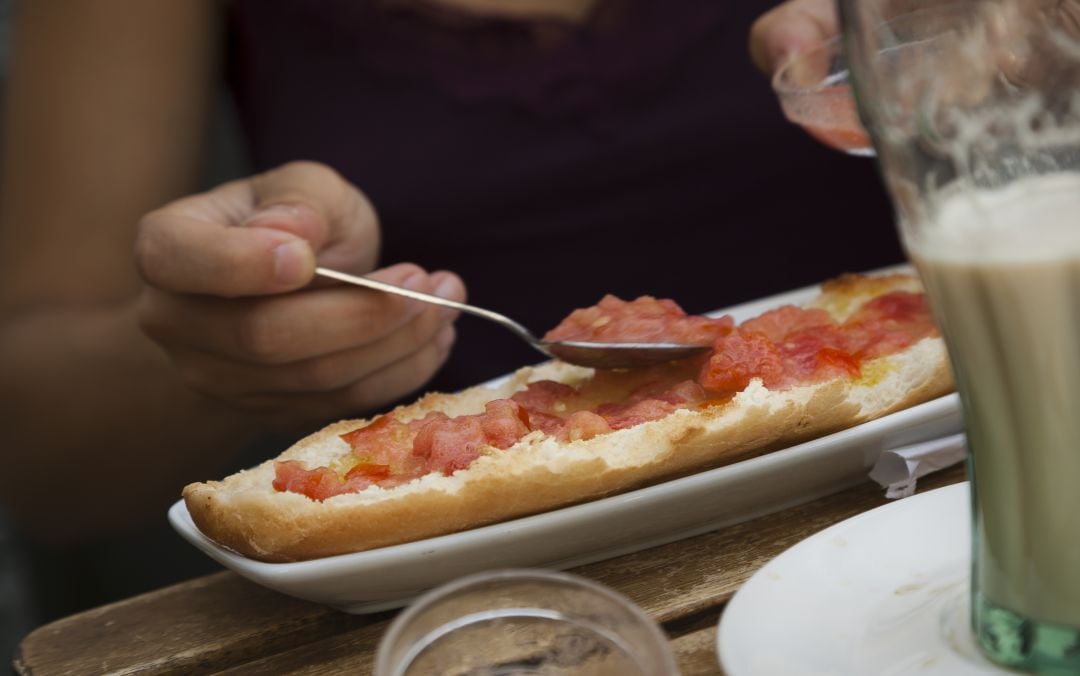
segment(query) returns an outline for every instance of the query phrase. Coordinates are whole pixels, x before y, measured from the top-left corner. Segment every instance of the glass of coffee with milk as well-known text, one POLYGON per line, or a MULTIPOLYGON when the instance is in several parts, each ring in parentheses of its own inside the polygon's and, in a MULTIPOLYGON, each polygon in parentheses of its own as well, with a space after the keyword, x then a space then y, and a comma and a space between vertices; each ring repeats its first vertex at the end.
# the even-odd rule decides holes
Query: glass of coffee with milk
POLYGON ((1080 0, 967 0, 951 3, 913 0, 839 0, 843 37, 862 122, 873 139, 881 172, 891 196, 906 249, 922 277, 949 348, 967 426, 973 514, 972 626, 981 651, 1000 665, 1043 673, 1080 673, 1080 0))

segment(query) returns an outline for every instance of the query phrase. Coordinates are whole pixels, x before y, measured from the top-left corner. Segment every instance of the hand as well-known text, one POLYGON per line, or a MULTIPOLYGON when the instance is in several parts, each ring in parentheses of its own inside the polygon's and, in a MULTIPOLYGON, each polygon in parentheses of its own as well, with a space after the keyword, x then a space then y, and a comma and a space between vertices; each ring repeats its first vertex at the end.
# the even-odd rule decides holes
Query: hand
MULTIPOLYGON (((445 360, 454 338, 452 323, 456 313, 388 294, 341 285, 311 284, 316 263, 365 275, 375 266, 379 237, 377 217, 365 197, 333 171, 313 163, 294 163, 255 177, 230 183, 204 194, 181 199, 142 218, 135 249, 136 263, 147 286, 140 299, 138 313, 141 328, 168 353, 181 379, 191 388, 278 428, 293 429, 383 405, 422 386, 445 360)), ((371 273, 377 279, 457 300, 464 300, 464 286, 455 275, 445 272, 428 273, 413 264, 400 264, 371 273)))
POLYGON ((793 55, 813 49, 839 33, 839 25, 834 0, 787 0, 755 20, 750 32, 749 47, 752 60, 764 74, 771 76, 777 68, 793 55))

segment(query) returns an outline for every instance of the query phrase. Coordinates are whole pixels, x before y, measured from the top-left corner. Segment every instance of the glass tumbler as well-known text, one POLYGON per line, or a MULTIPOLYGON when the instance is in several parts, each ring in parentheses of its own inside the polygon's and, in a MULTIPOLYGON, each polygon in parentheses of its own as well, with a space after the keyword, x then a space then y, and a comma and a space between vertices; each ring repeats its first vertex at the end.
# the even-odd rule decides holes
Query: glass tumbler
POLYGON ((878 165, 892 199, 904 245, 922 277, 949 350, 967 427, 973 502, 972 627, 980 650, 1000 665, 1043 673, 1080 673, 1080 391, 1080 4, 1075 0, 969 0, 948 3, 911 0, 839 0, 844 42, 861 119, 875 144, 878 165))
POLYGON ((655 622, 629 600, 608 588, 576 575, 535 569, 513 569, 479 573, 450 582, 420 597, 392 623, 377 649, 375 676, 406 676, 464 674, 491 676, 530 674, 610 676, 670 676, 678 673, 666 638, 655 622))
POLYGON ((797 55, 780 66, 772 77, 772 85, 786 118, 826 145, 856 156, 872 156, 874 152, 867 134, 861 127, 849 81, 849 73, 843 53, 841 40, 838 36, 827 41, 817 48, 797 55))

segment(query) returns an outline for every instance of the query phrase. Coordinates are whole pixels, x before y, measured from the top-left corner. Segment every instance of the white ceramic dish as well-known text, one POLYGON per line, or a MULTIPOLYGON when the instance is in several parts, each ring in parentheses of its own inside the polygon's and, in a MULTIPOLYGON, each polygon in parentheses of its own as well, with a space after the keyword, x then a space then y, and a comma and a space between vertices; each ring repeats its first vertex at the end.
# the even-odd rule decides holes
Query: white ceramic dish
POLYGON ((910 497, 848 519, 804 540, 765 565, 738 591, 723 614, 718 633, 718 650, 723 668, 729 676, 801 675, 858 676, 873 674, 936 676, 967 676, 1014 673, 994 666, 978 652, 968 622, 968 589, 970 578, 970 508, 967 482, 910 497))
MULTIPOLYGON (((799 504, 867 480, 866 476, 882 450, 955 433, 961 429, 958 398, 954 394, 821 438, 760 457, 604 499, 468 531, 375 550, 296 563, 272 564, 251 560, 215 544, 197 529, 181 500, 169 509, 169 520, 179 534, 220 563, 255 582, 290 595, 334 606, 349 612, 364 613, 402 605, 429 588, 479 569, 525 567, 567 568, 666 543, 799 504)), ((818 291, 815 286, 726 309, 740 321, 779 304, 805 302, 818 291)))

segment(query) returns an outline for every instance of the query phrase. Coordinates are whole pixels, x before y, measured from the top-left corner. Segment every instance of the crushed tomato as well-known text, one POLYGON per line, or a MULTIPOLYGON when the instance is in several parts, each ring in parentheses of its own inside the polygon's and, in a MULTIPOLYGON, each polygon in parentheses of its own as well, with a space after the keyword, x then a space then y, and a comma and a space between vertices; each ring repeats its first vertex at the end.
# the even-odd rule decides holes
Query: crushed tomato
POLYGON ((509 448, 535 430, 562 441, 583 440, 664 417, 679 409, 698 407, 728 400, 758 378, 768 389, 784 389, 840 377, 858 378, 863 362, 899 351, 937 332, 923 294, 896 291, 873 298, 840 324, 822 309, 783 306, 736 326, 730 317, 715 319, 686 315, 674 302, 645 297, 627 303, 609 295, 593 308, 576 311, 546 337, 560 339, 707 342, 714 347, 708 356, 630 371, 599 371, 577 387, 551 381, 535 381, 508 399, 489 401, 482 413, 452 417, 436 411, 406 423, 389 414, 340 436, 352 449, 351 461, 338 469, 322 467, 307 470, 297 461, 277 461, 274 489, 299 493, 317 501, 375 486, 389 488, 430 473, 452 474, 471 465, 481 455, 509 448))
POLYGON ((734 323, 730 317, 712 318, 688 314, 673 300, 643 296, 631 301, 624 301, 610 294, 602 298, 598 304, 592 307, 575 310, 557 326, 545 334, 545 340, 600 342, 669 342, 693 345, 710 345, 718 335, 731 329, 734 323))

